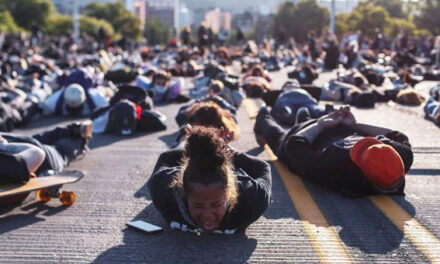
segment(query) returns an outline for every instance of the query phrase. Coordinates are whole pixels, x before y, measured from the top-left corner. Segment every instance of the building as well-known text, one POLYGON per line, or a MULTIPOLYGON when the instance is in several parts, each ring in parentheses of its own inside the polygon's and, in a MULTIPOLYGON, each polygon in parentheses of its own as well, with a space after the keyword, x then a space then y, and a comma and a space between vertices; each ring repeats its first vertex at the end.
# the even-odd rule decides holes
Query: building
POLYGON ((132 11, 135 16, 139 18, 140 22, 141 31, 143 32, 145 28, 147 11, 146 10, 146 5, 145 1, 141 0, 136 0, 132 2, 132 11))
POLYGON ((215 8, 215 9, 209 11, 205 13, 205 15, 204 24, 214 32, 212 33, 218 33, 221 29, 225 29, 229 31, 231 30, 231 14, 228 12, 222 12, 219 8, 215 8))
POLYGON ((175 32, 178 32, 179 26, 179 0, 146 0, 146 16, 147 20, 151 18, 155 18, 166 24, 175 30, 175 32))

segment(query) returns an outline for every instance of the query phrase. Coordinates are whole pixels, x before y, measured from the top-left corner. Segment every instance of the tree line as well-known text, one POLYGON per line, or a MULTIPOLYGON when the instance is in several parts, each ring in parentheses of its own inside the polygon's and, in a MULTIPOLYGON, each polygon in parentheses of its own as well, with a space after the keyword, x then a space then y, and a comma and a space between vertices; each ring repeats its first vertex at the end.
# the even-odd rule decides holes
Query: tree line
MULTIPOLYGON (((440 0, 421 0, 415 3, 398 0, 365 0, 360 2, 351 12, 338 14, 336 18, 335 28, 337 34, 342 34, 346 32, 361 30, 363 35, 367 37, 372 37, 377 29, 389 37, 395 37, 403 30, 409 35, 440 35, 440 0)), ((148 19, 145 32, 141 32, 139 19, 126 9, 120 1, 115 3, 92 3, 84 8, 80 17, 80 30, 96 38, 102 38, 103 33, 114 40, 123 37, 138 41, 143 35, 153 44, 166 43, 172 36, 172 28, 156 19, 148 19)), ((0 32, 17 33, 23 31, 30 31, 33 25, 37 25, 47 34, 56 36, 71 32, 73 21, 72 16, 58 14, 50 0, 0 0, 0 32)), ((317 0, 301 0, 296 4, 287 1, 281 4, 273 19, 271 34, 274 38, 284 41, 293 36, 296 41, 302 42, 306 40, 308 32, 313 31, 318 35, 328 30, 329 19, 330 15, 328 9, 318 4, 317 0)))
MULTIPOLYGON (((440 1, 436 0, 421 0, 416 3, 410 2, 404 2, 400 0, 365 0, 360 2, 351 12, 338 14, 335 20, 335 33, 339 35, 350 31, 353 32, 360 30, 365 37, 373 37, 377 30, 381 31, 388 37, 396 37, 401 31, 405 31, 406 34, 415 36, 422 35, 436 35, 440 34, 440 1)), ((328 30, 329 20, 329 13, 328 9, 318 4, 317 0, 302 0, 296 4, 289 2, 285 2, 279 6, 278 12, 275 16, 275 20, 273 32, 275 38, 282 39, 288 37, 292 37, 301 42, 306 40, 308 32, 313 31, 318 34, 328 30)))

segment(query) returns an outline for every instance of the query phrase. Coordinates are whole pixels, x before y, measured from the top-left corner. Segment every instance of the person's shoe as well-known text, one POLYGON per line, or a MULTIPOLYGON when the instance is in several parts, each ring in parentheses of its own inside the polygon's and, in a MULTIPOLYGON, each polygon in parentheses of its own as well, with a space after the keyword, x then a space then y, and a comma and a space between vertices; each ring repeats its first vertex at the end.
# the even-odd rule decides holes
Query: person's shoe
POLYGON ((84 122, 76 122, 69 125, 68 126, 71 136, 85 139, 89 139, 92 137, 93 129, 93 124, 91 120, 88 120, 84 122))
POLYGON ((270 111, 268 107, 264 104, 262 104, 256 117, 256 119, 254 127, 254 131, 256 134, 260 134, 262 133, 262 129, 261 126, 263 121, 266 116, 270 115, 270 111))
POLYGON ((263 121, 266 116, 270 115, 270 111, 268 107, 264 104, 262 104, 256 118, 256 121, 254 127, 254 131, 257 143, 260 145, 258 146, 263 146, 267 143, 266 142, 262 134, 262 127, 263 121))
POLYGON ((92 138, 93 134, 93 122, 90 120, 88 120, 84 122, 80 125, 80 136, 85 139, 89 139, 92 138))

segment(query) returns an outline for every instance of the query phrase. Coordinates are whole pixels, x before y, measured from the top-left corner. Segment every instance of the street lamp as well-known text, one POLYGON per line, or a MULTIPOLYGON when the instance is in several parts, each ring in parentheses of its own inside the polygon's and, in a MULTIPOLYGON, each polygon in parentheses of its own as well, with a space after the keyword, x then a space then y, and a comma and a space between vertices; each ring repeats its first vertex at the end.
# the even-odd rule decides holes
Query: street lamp
POLYGON ((73 31, 74 43, 77 44, 78 44, 79 40, 79 18, 78 1, 80 0, 73 0, 73 31))
POLYGON ((334 35, 335 31, 335 0, 331 0, 330 19, 330 32, 332 36, 334 35))

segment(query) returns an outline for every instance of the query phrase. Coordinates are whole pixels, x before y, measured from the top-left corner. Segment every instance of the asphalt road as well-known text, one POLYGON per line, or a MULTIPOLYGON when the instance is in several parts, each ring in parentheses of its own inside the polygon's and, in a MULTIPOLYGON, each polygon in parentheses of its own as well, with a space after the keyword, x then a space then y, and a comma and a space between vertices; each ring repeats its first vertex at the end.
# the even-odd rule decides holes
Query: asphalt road
MULTIPOLYGON (((78 201, 70 207, 63 207, 57 199, 42 205, 31 197, 23 205, 13 208, 0 208, 0 263, 246 263, 320 263, 419 263, 440 262, 440 150, 440 128, 425 119, 421 107, 408 107, 391 104, 380 104, 374 109, 353 109, 358 122, 376 124, 402 131, 408 135, 415 152, 414 165, 407 176, 406 197, 367 197, 359 199, 348 199, 309 183, 304 183, 282 169, 277 162, 271 162, 273 174, 273 202, 263 216, 244 233, 230 236, 218 235, 199 235, 170 230, 153 206, 146 187, 146 183, 159 154, 167 149, 176 136, 177 126, 174 120, 179 105, 174 104, 157 107, 168 116, 168 130, 157 133, 143 133, 128 137, 108 135, 95 135, 91 142, 91 151, 81 160, 74 162, 69 168, 84 170, 87 175, 81 182, 63 187, 76 193, 78 201), (149 235, 126 228, 125 223, 137 219, 141 219, 165 228, 165 232, 149 235)), ((269 160, 273 159, 269 153, 257 145, 252 131, 254 110, 260 102, 247 101, 247 107, 240 108, 238 114, 241 136, 233 145, 236 149, 269 160)), ((44 118, 17 132, 31 134, 72 120, 56 118, 44 118)), ((275 87, 279 87, 287 78, 283 71, 272 74, 275 87)), ((425 94, 432 83, 422 83, 416 87, 425 94)), ((333 73, 325 73, 316 83, 321 83, 331 77, 333 73)))

